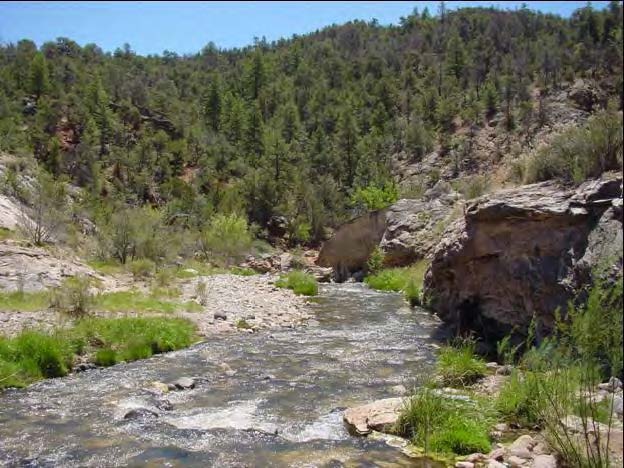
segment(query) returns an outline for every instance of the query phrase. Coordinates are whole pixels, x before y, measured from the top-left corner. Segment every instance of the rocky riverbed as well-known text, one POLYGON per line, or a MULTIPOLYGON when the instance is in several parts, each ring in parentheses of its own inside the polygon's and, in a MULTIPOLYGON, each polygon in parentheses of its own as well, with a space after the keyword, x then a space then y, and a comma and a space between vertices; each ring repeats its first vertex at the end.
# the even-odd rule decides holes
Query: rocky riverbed
MULTIPOLYGON (((188 319, 197 325, 198 333, 203 336, 226 332, 240 332, 251 333, 260 329, 293 328, 306 322, 310 316, 307 300, 286 289, 277 288, 274 283, 279 276, 272 274, 241 276, 229 274, 207 275, 178 281, 175 285, 182 293, 175 301, 181 303, 194 300, 202 309, 188 313, 182 306, 174 314, 188 319)), ((13 336, 25 329, 38 329, 49 330, 55 327, 69 325, 72 321, 65 316, 47 307, 40 310, 29 312, 5 310, 0 310, 0 335, 13 336)), ((109 281, 115 291, 135 289, 147 293, 146 285, 109 281)), ((158 313, 128 310, 122 313, 94 312, 97 316, 141 315, 153 315, 158 313)))

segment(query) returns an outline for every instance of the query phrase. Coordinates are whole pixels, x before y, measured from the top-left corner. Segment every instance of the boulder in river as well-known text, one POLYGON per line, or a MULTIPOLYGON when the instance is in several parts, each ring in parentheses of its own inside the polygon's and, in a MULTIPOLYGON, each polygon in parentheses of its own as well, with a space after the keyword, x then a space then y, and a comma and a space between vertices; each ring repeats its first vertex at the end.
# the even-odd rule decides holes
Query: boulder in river
POLYGON ((424 301, 443 320, 462 330, 474 330, 491 341, 513 331, 521 333, 527 328, 535 314, 538 338, 553 328, 556 309, 565 310, 569 301, 574 299, 582 288, 591 282, 593 269, 607 259, 614 263, 615 270, 621 271, 622 259, 622 175, 606 174, 600 179, 586 182, 577 188, 565 188, 553 182, 546 182, 500 191, 477 199, 467 204, 464 215, 448 228, 434 254, 431 266, 425 278, 424 301))
POLYGON ((399 414, 403 404, 404 398, 388 398, 375 401, 371 403, 360 406, 349 408, 343 413, 343 419, 350 431, 358 435, 366 435, 373 431, 386 432, 390 430, 398 420, 399 414))
POLYGON ((123 418, 126 420, 146 419, 149 418, 158 418, 158 414, 155 412, 146 408, 136 408, 132 409, 125 414, 123 418))
POLYGON ((181 390, 185 390, 194 388, 195 386, 195 379, 188 377, 182 377, 171 383, 175 389, 181 390))

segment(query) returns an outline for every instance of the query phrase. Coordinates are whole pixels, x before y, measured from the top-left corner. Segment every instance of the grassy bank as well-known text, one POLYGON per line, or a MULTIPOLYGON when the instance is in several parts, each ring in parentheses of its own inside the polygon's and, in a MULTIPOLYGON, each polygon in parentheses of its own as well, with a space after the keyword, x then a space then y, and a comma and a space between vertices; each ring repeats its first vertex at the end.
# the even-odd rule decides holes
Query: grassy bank
POLYGON ((146 358, 159 353, 166 352, 189 346, 194 340, 194 325, 185 319, 156 317, 134 318, 125 317, 112 319, 96 318, 87 318, 80 320, 71 328, 51 332, 25 331, 12 339, 0 337, 0 388, 13 387, 22 387, 41 379, 67 375, 78 356, 84 356, 99 365, 106 366, 123 361, 131 361, 146 358))
MULTIPOLYGON (((113 312, 137 312, 173 313, 177 310, 192 311, 201 311, 202 307, 194 301, 181 302, 171 299, 176 294, 172 289, 154 288, 150 294, 144 294, 135 290, 109 292, 93 295, 85 293, 83 298, 90 311, 113 312)), ((66 294, 67 290, 62 289, 58 291, 46 292, 0 292, 0 311, 5 310, 25 312, 39 311, 59 306, 59 294, 66 294)), ((76 294, 72 294, 71 302, 76 302, 76 294)))
POLYGON ((370 288, 381 291, 398 292, 402 292, 406 300, 413 306, 420 304, 420 297, 425 273, 428 266, 427 262, 423 260, 416 263, 408 267, 382 269, 365 277, 364 281, 370 288))
POLYGON ((590 292, 586 305, 569 311, 567 319, 561 319, 554 334, 536 345, 532 326, 522 352, 509 345, 510 340, 504 340, 499 348, 501 362, 514 364, 497 395, 485 395, 474 384, 492 372, 475 352, 474 342, 467 340, 456 341, 440 349, 435 376, 418 389, 407 401, 395 429, 397 433, 410 438, 414 444, 429 452, 452 457, 478 452, 487 454, 494 446, 491 431, 495 422, 505 422, 528 434, 539 431, 563 465, 600 468, 612 466, 608 446, 615 420, 614 409, 615 395, 597 386, 613 377, 622 378, 622 279, 613 286, 596 285, 590 292), (569 416, 579 422, 574 426, 567 424, 569 416), (442 389, 449 386, 459 390, 442 389), (457 399, 457 390, 463 396, 457 399))

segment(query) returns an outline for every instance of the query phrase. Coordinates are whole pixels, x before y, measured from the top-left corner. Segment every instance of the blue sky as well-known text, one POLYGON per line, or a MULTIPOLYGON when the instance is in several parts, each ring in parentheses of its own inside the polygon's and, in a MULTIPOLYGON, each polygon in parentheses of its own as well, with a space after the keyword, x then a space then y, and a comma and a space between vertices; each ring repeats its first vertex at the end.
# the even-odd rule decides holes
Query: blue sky
MULTIPOLYGON (((127 42, 138 53, 143 55, 161 53, 166 49, 180 54, 197 52, 210 41, 222 48, 242 47, 252 43, 254 37, 266 37, 269 41, 298 34, 304 34, 334 23, 338 24, 355 19, 371 20, 375 18, 382 24, 396 24, 401 16, 406 16, 417 6, 421 12, 426 5, 432 13, 436 12, 439 2, 399 2, 395 1, 339 2, 6 2, 0 1, 0 43, 15 42, 23 38, 31 39, 38 44, 61 37, 69 37, 80 44, 95 43, 107 51, 111 51, 127 42)), ((564 2, 526 2, 530 8, 567 16, 575 9, 586 5, 583 1, 564 2)), ((477 2, 450 1, 445 3, 450 9, 468 5, 493 6, 511 9, 519 8, 522 2, 481 1, 477 2)), ((609 2, 593 2, 594 7, 603 8, 609 2)))

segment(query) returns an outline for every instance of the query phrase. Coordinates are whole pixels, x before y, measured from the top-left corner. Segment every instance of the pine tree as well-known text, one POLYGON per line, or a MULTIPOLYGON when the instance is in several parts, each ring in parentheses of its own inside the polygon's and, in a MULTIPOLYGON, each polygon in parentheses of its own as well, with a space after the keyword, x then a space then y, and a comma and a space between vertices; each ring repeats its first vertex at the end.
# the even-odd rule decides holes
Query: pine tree
POLYGON ((50 86, 49 72, 48 69, 47 62, 42 52, 38 52, 31 61, 30 68, 30 90, 36 97, 38 99, 49 90, 50 86))

